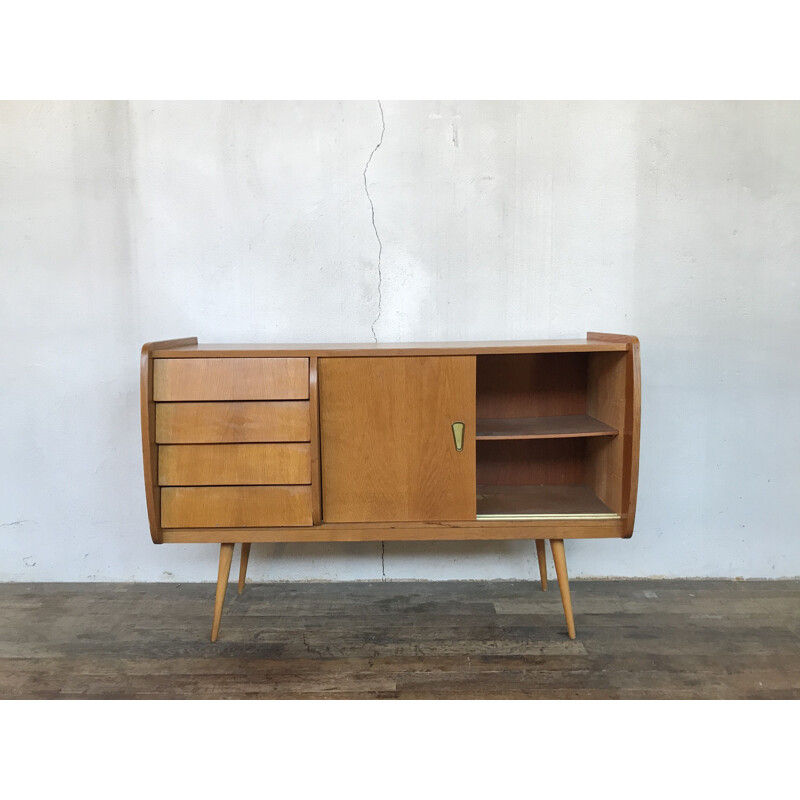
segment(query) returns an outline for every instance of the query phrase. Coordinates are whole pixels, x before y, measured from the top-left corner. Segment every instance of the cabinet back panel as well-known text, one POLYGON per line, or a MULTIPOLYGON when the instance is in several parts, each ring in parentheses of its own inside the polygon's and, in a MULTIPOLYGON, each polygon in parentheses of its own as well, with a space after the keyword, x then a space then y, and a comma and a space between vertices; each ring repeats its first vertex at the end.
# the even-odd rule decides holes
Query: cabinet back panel
POLYGON ((565 438, 567 439, 477 441, 477 485, 567 485, 582 484, 586 482, 586 440, 581 438, 565 438))
POLYGON ((540 354, 482 355, 477 356, 476 380, 476 412, 479 419, 573 415, 586 413, 587 371, 587 353, 577 353, 540 354))

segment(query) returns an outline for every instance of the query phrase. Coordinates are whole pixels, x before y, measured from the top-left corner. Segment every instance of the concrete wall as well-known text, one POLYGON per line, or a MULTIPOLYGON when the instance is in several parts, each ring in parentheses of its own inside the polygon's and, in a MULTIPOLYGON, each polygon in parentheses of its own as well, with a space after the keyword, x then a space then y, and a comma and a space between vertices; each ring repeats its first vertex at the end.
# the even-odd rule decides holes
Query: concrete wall
MULTIPOLYGON (((37 102, 0 104, 0 580, 212 580, 216 574, 216 545, 151 545, 142 484, 138 399, 139 347, 147 340, 197 334, 201 341, 371 341, 414 340, 502 339, 581 336, 587 330, 635 333, 642 341, 643 411, 639 512, 633 540, 569 542, 568 557, 572 576, 795 576, 800 574, 800 413, 800 288, 800 103, 394 102, 376 102, 85 103, 37 102), (381 137, 366 174, 382 249, 379 278, 378 245, 363 177, 368 160, 381 137)), ((387 578, 501 578, 537 576, 533 543, 386 544, 387 578)), ((372 579, 382 577, 380 544, 254 546, 250 572, 253 579, 372 579)))

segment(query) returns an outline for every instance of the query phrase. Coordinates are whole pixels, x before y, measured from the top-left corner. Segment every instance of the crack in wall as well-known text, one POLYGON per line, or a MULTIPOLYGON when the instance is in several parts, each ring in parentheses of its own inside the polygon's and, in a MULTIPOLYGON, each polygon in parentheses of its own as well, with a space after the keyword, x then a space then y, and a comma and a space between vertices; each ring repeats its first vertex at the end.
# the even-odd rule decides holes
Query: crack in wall
MULTIPOLYGON (((384 114, 381 102, 378 100, 382 128, 379 140, 369 155, 363 173, 365 192, 370 204, 372 225, 378 244, 377 274, 378 280, 377 284, 378 304, 377 313, 371 325, 371 331, 376 344, 378 340, 375 328, 382 314, 382 242, 375 221, 375 210, 373 201, 369 191, 367 173, 373 157, 382 144, 386 128, 384 114)), ((382 581, 386 582, 385 563, 385 542, 381 540, 381 561, 382 581)))
POLYGON ((381 132, 380 139, 370 154, 365 166, 363 173, 365 192, 369 201, 371 210, 371 221, 378 244, 378 255, 377 266, 378 282, 377 286, 378 300, 378 309, 377 314, 371 325, 371 330, 375 343, 377 343, 377 336, 375 330, 375 326, 378 322, 382 313, 382 242, 375 221, 375 208, 369 191, 367 177, 367 172, 373 157, 383 142, 386 127, 382 104, 378 100, 378 106, 380 111, 382 128, 381 132))

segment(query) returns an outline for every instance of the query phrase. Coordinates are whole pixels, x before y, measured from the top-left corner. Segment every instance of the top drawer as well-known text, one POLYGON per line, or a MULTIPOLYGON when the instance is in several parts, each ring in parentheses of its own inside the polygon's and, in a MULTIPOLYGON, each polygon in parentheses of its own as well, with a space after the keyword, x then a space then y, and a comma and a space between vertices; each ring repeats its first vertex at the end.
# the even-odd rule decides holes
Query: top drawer
POLYGON ((154 401, 285 400, 305 399, 309 398, 309 371, 307 358, 186 358, 154 360, 154 401))

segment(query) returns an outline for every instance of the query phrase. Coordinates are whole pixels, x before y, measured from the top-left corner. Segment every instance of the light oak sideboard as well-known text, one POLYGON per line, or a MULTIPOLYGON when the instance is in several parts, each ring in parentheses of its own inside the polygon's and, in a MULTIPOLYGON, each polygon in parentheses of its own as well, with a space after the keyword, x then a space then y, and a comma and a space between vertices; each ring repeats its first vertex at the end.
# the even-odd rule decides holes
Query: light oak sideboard
POLYGON ((544 540, 550 541, 570 639, 575 637, 564 547, 566 538, 629 538, 633 531, 637 491, 640 418, 639 340, 632 336, 588 332, 586 339, 567 340, 423 344, 199 345, 193 337, 144 344, 141 365, 141 413, 145 488, 152 541, 220 543, 219 571, 211 639, 217 638, 235 543, 242 543, 239 592, 244 584, 251 542, 278 542, 535 539, 543 590, 547 588, 544 540))

